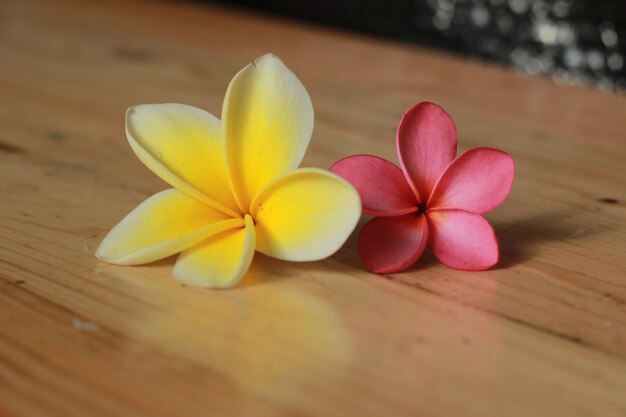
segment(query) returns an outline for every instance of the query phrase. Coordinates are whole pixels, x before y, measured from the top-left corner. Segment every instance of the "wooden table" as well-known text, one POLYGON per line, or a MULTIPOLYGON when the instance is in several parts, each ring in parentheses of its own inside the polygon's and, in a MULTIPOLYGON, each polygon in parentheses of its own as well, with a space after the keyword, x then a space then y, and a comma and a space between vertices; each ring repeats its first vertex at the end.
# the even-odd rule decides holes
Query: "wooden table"
POLYGON ((0 12, 0 415, 5 416, 538 416, 626 416, 626 97, 583 88, 559 85, 492 66, 380 40, 196 4, 167 2, 2 0, 0 12), (427 255, 410 271, 382 277, 366 272, 357 255, 354 236, 332 259, 296 265, 257 256, 251 273, 232 291, 207 291, 183 286, 170 275, 174 258, 141 267, 113 267, 94 258, 94 250, 108 230, 143 199, 167 186, 136 160, 124 137, 124 110, 132 104, 175 101, 202 107, 218 115, 228 81, 243 65, 270 50, 281 57, 307 86, 316 109, 316 127, 305 165, 327 167, 340 157, 366 151, 395 161, 394 136, 399 117, 415 102, 427 100, 442 104, 458 122, 461 150, 481 145, 499 147, 515 156, 517 178, 509 200, 489 216, 500 238, 503 259, 495 270, 477 273, 449 270, 427 255))

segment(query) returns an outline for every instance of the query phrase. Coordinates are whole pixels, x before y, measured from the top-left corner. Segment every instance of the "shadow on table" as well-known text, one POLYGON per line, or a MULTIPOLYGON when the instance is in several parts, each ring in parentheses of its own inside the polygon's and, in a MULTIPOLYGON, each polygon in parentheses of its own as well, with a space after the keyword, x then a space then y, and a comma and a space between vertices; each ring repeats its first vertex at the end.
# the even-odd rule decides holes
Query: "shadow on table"
POLYGON ((607 226, 600 224, 590 224, 580 220, 590 208, 572 207, 566 210, 534 214, 509 223, 497 222, 492 223, 498 237, 501 255, 499 263, 496 268, 508 268, 529 260, 537 256, 543 248, 551 242, 569 241, 575 239, 584 239, 605 231, 607 226))

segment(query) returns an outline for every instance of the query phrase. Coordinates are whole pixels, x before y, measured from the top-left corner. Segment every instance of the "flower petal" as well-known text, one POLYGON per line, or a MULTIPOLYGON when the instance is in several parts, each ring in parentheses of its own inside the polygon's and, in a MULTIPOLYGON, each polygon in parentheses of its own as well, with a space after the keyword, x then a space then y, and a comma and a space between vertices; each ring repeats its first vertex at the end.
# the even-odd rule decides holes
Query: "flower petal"
POLYGON ((372 271, 380 274, 398 272, 410 266, 422 255, 428 240, 428 226, 425 216, 412 213, 395 217, 377 217, 366 223, 359 235, 358 248, 360 256, 367 268, 372 271))
POLYGON ((514 164, 510 155, 500 150, 489 148, 475 148, 464 153, 451 163, 439 180, 427 205, 432 208, 450 208, 461 209, 482 214, 494 209, 504 201, 510 192, 514 177, 514 164))
POLYGON ((233 219, 219 211, 198 201, 175 189, 169 189, 158 193, 147 199, 132 211, 108 233, 97 250, 96 256, 105 261, 121 265, 133 265, 146 263, 161 259, 179 252, 214 234, 243 225, 243 219, 237 218, 233 219))
POLYGON ((397 136, 397 149, 401 166, 421 205, 426 203, 437 181, 445 169, 456 156, 457 136, 456 128, 452 119, 442 108, 435 104, 427 102, 422 102, 410 109, 402 118, 398 127, 397 136))
POLYGON ((341 178, 327 171, 313 168, 297 170, 281 178, 262 191, 252 204, 252 214, 255 218, 257 235, 257 250, 270 256, 285 260, 300 261, 309 261, 321 259, 329 256, 339 249, 354 229, 359 219, 361 211, 361 203, 357 192, 350 184, 341 178))
POLYGON ((254 223, 249 215, 245 215, 245 227, 226 231, 216 235, 181 253, 173 270, 174 277, 187 284, 205 287, 220 288, 226 288, 234 286, 245 274, 249 268, 255 251, 255 236, 254 223))
POLYGON ((240 209, 247 212, 254 197, 273 180, 298 167, 308 146, 313 126, 313 109, 309 95, 299 80, 277 57, 268 54, 261 57, 238 73, 231 82, 227 91, 222 112, 223 130, 226 140, 227 156, 233 186, 240 209))
POLYGON ((159 177, 181 191, 234 217, 238 215, 238 209, 230 185, 226 168, 225 155, 219 120, 209 113, 195 107, 179 104, 146 104, 129 108, 126 117, 126 127, 127 137, 131 147, 141 161, 159 177))
POLYGON ((430 234, 429 247, 440 261, 451 268, 466 270, 483 270, 489 268, 497 263, 499 258, 499 252, 497 240, 494 232, 488 221, 478 214, 462 210, 429 210, 427 216, 430 234))
POLYGON ((363 212, 368 215, 379 216, 396 216, 417 211, 417 201, 400 168, 390 162, 378 157, 370 155, 353 155, 345 158, 337 162, 331 167, 331 171, 345 179, 353 185, 359 193, 363 207, 363 212))

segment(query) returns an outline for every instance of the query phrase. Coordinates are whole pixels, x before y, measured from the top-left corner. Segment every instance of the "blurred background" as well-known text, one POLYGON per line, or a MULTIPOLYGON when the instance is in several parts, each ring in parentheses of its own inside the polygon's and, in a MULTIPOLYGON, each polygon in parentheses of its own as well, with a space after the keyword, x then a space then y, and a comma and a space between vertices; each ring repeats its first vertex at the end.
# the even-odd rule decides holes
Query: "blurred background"
POLYGON ((557 82, 593 85, 599 89, 626 92, 626 1, 621 0, 346 0, 214 0, 211 2, 246 8, 418 44, 498 63, 515 68, 528 74, 550 76, 557 82))

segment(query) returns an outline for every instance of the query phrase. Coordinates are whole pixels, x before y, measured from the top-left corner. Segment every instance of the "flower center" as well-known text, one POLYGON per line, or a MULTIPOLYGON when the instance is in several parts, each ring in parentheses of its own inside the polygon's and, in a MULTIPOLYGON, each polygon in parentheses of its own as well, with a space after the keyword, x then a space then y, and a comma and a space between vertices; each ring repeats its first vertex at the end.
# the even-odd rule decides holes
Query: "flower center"
POLYGON ((418 211, 417 209, 416 215, 418 215, 418 216, 426 213, 427 209, 427 208, 426 204, 419 204, 418 207, 418 211))

